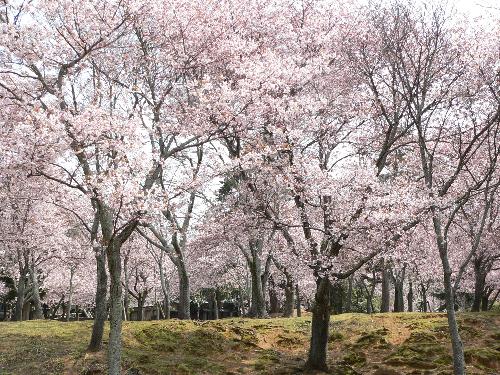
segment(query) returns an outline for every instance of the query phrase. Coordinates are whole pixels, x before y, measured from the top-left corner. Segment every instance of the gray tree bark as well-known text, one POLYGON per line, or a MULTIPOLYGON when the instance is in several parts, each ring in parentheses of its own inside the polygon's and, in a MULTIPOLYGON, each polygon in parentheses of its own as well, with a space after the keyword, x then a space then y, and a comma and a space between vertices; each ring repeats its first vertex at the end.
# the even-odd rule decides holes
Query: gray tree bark
POLYGON ((42 319, 44 318, 39 290, 38 277, 34 263, 29 268, 30 277, 32 285, 32 297, 31 297, 34 307, 33 319, 42 319))
POLYGON ((328 278, 317 277, 316 285, 317 285, 312 313, 312 332, 308 359, 306 363, 307 368, 315 370, 327 371, 326 355, 329 331, 330 309, 330 303, 329 299, 330 295, 330 282, 328 278))
POLYGON ((97 281, 95 299, 95 308, 94 319, 91 338, 88 348, 88 351, 93 352, 101 351, 105 323, 107 315, 107 286, 106 259, 105 251, 101 248, 98 248, 95 253, 97 268, 97 281))
POLYGON ((23 315, 24 300, 25 288, 25 277, 26 273, 24 268, 20 269, 20 274, 17 285, 17 289, 16 292, 17 292, 15 308, 14 313, 12 319, 14 321, 22 321, 23 315))

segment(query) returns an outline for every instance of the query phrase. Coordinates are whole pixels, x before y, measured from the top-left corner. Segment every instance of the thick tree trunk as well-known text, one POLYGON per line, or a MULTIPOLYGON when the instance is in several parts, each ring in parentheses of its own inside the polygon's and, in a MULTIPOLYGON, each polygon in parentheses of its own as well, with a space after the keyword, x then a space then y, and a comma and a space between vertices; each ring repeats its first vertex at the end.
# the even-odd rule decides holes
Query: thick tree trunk
POLYGON ((39 290, 38 277, 34 265, 29 269, 33 292, 32 293, 32 301, 34 306, 33 319, 37 319, 36 320, 45 318, 44 317, 42 307, 39 290))
POLYGON ((316 282, 317 286, 312 313, 312 329, 309 353, 306 367, 310 369, 326 371, 327 369, 326 359, 329 328, 330 312, 330 303, 329 299, 330 295, 330 282, 328 278, 322 278, 318 277, 316 282))
POLYGON ((189 277, 185 268, 182 262, 178 268, 179 280, 179 297, 178 318, 181 319, 187 320, 191 319, 190 308, 190 284, 189 277))
POLYGON ((300 295, 299 288, 298 284, 295 285, 296 301, 296 315, 297 317, 301 317, 301 300, 300 295))
POLYGON ((385 264, 383 262, 382 264, 382 288, 381 307, 380 312, 384 313, 385 312, 389 312, 390 308, 390 280, 389 273, 385 264))
POLYGON ((262 318, 267 316, 266 306, 265 305, 265 300, 263 295, 261 273, 261 264, 259 256, 255 256, 249 264, 250 270, 252 290, 250 311, 249 314, 252 317, 262 318))
POLYGON ((17 285, 17 292, 15 309, 14 314, 12 318, 13 321, 22 321, 23 313, 24 302, 25 286, 25 271, 24 269, 20 271, 20 274, 17 285))
POLYGON ((103 250, 96 251, 97 277, 97 284, 95 298, 95 306, 94 319, 90 343, 88 347, 88 351, 95 352, 100 351, 102 347, 102 342, 104 330, 104 326, 107 315, 107 284, 106 261, 105 254, 103 250))
POLYGON ((107 256, 110 279, 110 328, 108 350, 108 375, 121 375, 121 338, 122 316, 122 296, 121 273, 121 264, 120 249, 121 245, 117 240, 113 240, 107 247, 107 256))
POLYGON ((403 280, 396 280, 394 284, 395 285, 394 304, 394 312, 404 312, 404 299, 403 284, 403 280))

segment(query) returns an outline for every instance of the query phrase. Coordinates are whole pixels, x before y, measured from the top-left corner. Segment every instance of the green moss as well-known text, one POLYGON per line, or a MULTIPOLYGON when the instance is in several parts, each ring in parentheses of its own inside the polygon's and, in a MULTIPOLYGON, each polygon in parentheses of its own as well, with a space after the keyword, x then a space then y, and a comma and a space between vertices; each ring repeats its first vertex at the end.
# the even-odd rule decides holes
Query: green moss
POLYGON ((364 333, 358 338, 353 346, 358 348, 362 348, 370 346, 386 347, 388 343, 385 338, 386 335, 387 337, 388 331, 386 327, 370 332, 364 333))
POLYGON ((467 363, 476 363, 480 365, 489 369, 500 369, 500 351, 494 350, 490 348, 476 348, 472 349, 468 349, 464 351, 465 358, 467 363))
POLYGON ((335 331, 331 332, 330 332, 329 338, 328 341, 331 342, 336 342, 341 341, 344 339, 344 335, 341 332, 335 331))
POLYGON ((430 362, 421 360, 416 357, 408 357, 392 356, 383 363, 394 366, 405 366, 418 369, 434 369, 439 366, 434 363, 430 362))
POLYGON ((343 362, 349 365, 361 365, 365 364, 367 360, 365 354, 361 352, 352 351, 343 357, 343 362))

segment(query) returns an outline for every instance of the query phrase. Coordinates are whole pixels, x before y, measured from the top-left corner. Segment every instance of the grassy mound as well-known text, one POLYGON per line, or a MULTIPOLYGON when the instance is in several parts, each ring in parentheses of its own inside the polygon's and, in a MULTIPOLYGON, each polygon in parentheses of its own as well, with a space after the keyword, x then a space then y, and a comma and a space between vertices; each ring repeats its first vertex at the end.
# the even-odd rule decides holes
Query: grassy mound
MULTIPOLYGON (((142 322, 125 322, 123 329, 123 373, 129 375, 152 374, 295 374, 302 373, 309 342, 310 316, 300 318, 278 319, 233 319, 200 322, 175 320, 142 322)), ((418 374, 452 374, 451 351, 447 335, 446 318, 444 314, 403 313, 399 314, 345 314, 332 316, 328 348, 331 374, 345 375, 368 374, 379 375, 418 374)), ((105 374, 105 351, 93 354, 85 352, 90 335, 92 322, 29 321, 20 323, 0 323, 0 374, 55 374, 94 375, 105 374)), ((496 313, 459 314, 459 324, 465 347, 468 374, 491 374, 500 372, 500 314, 496 313)))

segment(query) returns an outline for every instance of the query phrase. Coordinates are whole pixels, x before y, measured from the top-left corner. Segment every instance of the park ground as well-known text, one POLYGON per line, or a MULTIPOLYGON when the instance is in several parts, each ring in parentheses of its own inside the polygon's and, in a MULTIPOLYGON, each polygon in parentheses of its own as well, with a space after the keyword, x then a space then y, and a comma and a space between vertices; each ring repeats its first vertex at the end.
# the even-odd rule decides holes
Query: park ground
MULTIPOLYGON (((298 318, 250 319, 237 318, 214 321, 175 321, 124 322, 123 330, 124 353, 123 358, 123 373, 132 375, 143 374, 301 374, 307 353, 310 325, 310 316, 298 318)), ((328 349, 331 374, 341 375, 364 374, 388 375, 405 374, 421 375, 452 374, 451 355, 445 315, 433 313, 345 314, 332 316, 328 349)), ((105 351, 95 354, 86 353, 85 349, 90 336, 92 322, 27 321, 19 323, 11 322, 0 323, 0 374, 31 375, 57 374, 92 375, 105 374, 105 351)), ((459 314, 459 325, 465 346, 468 374, 500 374, 500 312, 459 314)))

